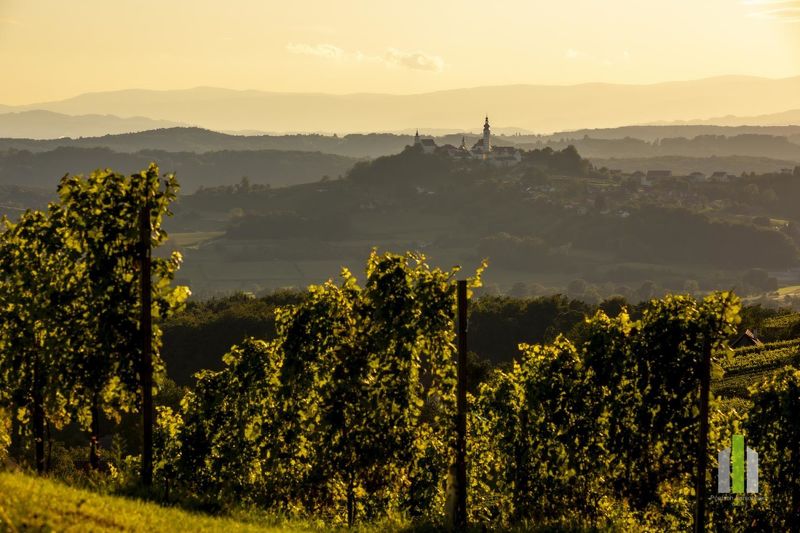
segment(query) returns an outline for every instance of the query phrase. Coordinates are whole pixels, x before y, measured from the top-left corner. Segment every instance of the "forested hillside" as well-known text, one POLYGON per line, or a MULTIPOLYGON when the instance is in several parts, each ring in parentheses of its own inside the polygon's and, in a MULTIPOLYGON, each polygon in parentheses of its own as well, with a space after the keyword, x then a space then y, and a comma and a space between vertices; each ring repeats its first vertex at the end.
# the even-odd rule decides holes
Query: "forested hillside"
POLYGON ((156 161, 172 171, 185 176, 184 190, 190 193, 203 186, 215 186, 238 183, 245 177, 255 183, 274 186, 284 186, 317 181, 325 176, 336 177, 346 173, 357 160, 346 157, 319 153, 273 150, 193 152, 172 152, 151 149, 132 152, 115 152, 108 148, 86 148, 58 147, 50 151, 38 152, 12 150, 0 151, 0 184, 11 184, 32 187, 52 188, 68 168, 72 174, 88 173, 102 166, 118 168, 128 173, 156 161))
POLYGON ((772 285, 744 282, 747 270, 766 269, 770 278, 792 280, 800 237, 795 220, 800 219, 796 198, 800 182, 793 173, 750 174, 725 183, 670 177, 648 185, 593 165, 571 146, 559 151, 544 149, 526 152, 521 165, 505 168, 406 151, 367 162, 318 153, 264 151, 181 153, 150 151, 119 153, 106 149, 62 148, 42 153, 8 151, 0 155, 0 181, 7 181, 0 206, 10 216, 28 207, 43 207, 53 196, 45 190, 68 168, 74 173, 90 170, 99 159, 119 168, 138 168, 154 158, 187 179, 168 227, 176 235, 167 246, 192 258, 180 277, 204 297, 232 290, 261 291, 320 282, 341 264, 354 267, 372 246, 427 251, 436 265, 461 264, 474 266, 487 257, 493 266, 487 277, 487 291, 524 294, 564 291, 571 282, 586 280, 590 287, 572 293, 593 302, 618 294, 632 300, 663 294, 669 290, 705 290, 732 286, 751 294, 772 285))
POLYGON ((200 128, 176 127, 156 129, 132 133, 76 138, 39 139, 7 138, 0 139, 0 150, 7 149, 28 150, 34 152, 49 151, 59 147, 86 148, 108 148, 117 152, 130 153, 146 150, 160 150, 168 152, 192 152, 197 153, 223 151, 258 151, 269 150, 319 152, 357 158, 372 157, 396 153, 413 142, 413 135, 401 135, 388 133, 336 135, 308 134, 276 135, 233 135, 200 128))
POLYGON ((799 181, 792 174, 749 175, 729 183, 695 182, 679 177, 664 179, 649 186, 593 166, 572 147, 559 151, 545 149, 526 152, 520 165, 506 168, 421 154, 413 150, 356 164, 343 178, 278 189, 243 183, 233 186, 205 188, 180 199, 168 227, 188 241, 194 233, 199 237, 188 247, 175 242, 191 259, 182 275, 203 296, 226 290, 264 291, 322 281, 341 264, 354 268, 372 246, 426 251, 435 265, 476 265, 485 257, 493 267, 486 275, 487 290, 509 293, 516 287, 519 294, 565 292, 570 282, 582 280, 590 285, 572 293, 590 301, 619 294, 634 301, 676 290, 704 291, 722 287, 737 287, 748 293, 758 291, 760 285, 743 281, 748 270, 759 269, 788 278, 797 262, 799 235, 794 222, 800 215, 793 200, 799 181))

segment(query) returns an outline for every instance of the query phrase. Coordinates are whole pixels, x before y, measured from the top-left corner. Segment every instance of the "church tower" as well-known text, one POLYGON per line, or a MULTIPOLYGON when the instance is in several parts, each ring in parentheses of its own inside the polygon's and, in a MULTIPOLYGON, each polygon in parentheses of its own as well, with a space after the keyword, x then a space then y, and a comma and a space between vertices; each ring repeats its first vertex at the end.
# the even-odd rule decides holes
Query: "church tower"
POLYGON ((489 120, 488 121, 488 114, 485 119, 485 123, 483 129, 483 149, 486 154, 491 150, 491 136, 489 120))
POLYGON ((414 139, 414 146, 415 146, 419 145, 421 141, 420 140, 418 129, 417 128, 416 133, 414 139))

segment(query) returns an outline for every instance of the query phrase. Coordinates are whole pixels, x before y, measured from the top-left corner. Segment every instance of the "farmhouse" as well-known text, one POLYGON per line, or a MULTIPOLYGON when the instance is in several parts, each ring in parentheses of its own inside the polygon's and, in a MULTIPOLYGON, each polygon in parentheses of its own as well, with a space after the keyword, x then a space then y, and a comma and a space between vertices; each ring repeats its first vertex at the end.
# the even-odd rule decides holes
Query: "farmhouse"
POLYGON ((730 347, 735 349, 736 348, 751 346, 759 346, 763 345, 762 341, 758 339, 755 333, 749 329, 746 329, 737 339, 730 343, 730 347))

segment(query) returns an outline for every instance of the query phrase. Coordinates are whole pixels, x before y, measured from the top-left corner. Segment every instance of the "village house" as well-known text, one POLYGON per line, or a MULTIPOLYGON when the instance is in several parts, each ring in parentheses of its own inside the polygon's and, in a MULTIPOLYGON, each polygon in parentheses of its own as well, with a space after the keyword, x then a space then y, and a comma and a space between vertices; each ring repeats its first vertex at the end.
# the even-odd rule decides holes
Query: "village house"
POLYGON ((713 182, 727 182, 729 181, 729 177, 727 172, 721 171, 716 171, 710 176, 709 180, 713 182))
POLYGON ((706 181, 706 175, 702 172, 696 171, 691 173, 688 177, 693 181, 698 182, 702 182, 706 181))

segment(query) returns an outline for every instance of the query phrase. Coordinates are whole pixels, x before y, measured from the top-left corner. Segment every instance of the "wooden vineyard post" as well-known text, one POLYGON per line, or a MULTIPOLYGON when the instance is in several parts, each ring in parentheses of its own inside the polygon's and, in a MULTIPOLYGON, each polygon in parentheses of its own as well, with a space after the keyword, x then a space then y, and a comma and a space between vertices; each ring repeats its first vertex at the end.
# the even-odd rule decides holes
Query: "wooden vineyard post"
POLYGON ((148 488, 152 483, 153 443, 153 436, 154 414, 152 392, 153 384, 152 351, 152 303, 151 280, 151 226, 149 205, 146 199, 140 214, 140 222, 141 310, 140 326, 142 355, 141 364, 142 407, 143 433, 141 475, 141 483, 148 488))
POLYGON ((33 372, 33 421, 35 462, 37 474, 43 474, 45 471, 45 454, 44 450, 45 430, 45 417, 44 413, 42 387, 43 389, 42 364, 37 354, 33 372))
POLYGON ((706 476, 707 464, 707 455, 709 424, 709 401, 711 358, 711 344, 707 338, 704 343, 701 366, 699 429, 698 447, 697 451, 696 494, 694 525, 694 533, 705 533, 706 476))
POLYGON ((465 531, 467 526, 467 482, 466 459, 467 405, 467 298, 467 282, 460 279, 457 283, 457 298, 458 320, 457 330, 458 344, 457 379, 457 409, 456 430, 457 434, 456 447, 456 504, 454 525, 457 531, 465 531))

